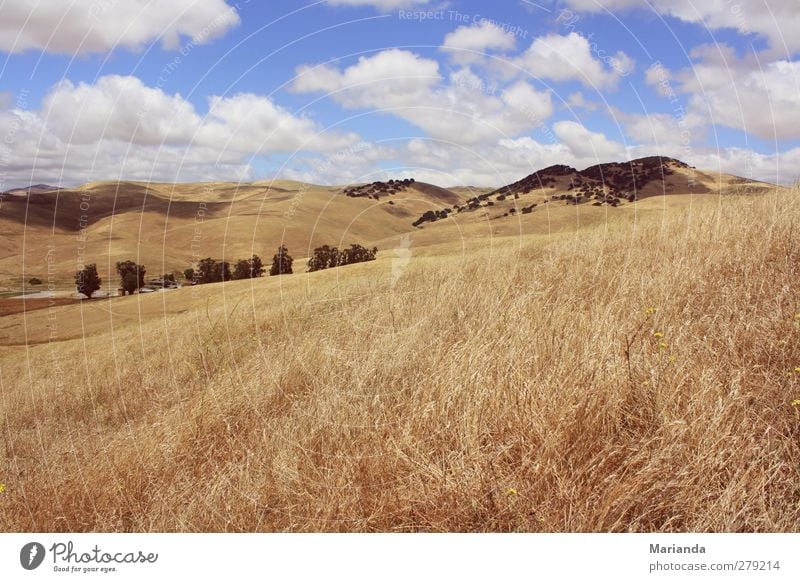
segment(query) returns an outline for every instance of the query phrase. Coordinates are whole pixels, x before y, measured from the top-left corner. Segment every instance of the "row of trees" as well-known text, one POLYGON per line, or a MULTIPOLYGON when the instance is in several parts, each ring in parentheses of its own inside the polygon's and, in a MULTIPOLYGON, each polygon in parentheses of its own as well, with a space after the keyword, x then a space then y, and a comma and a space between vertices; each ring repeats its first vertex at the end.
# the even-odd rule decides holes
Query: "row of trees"
MULTIPOLYGON (((204 284, 234 280, 258 278, 262 277, 266 270, 262 260, 259 256, 254 254, 250 259, 240 259, 232 266, 228 261, 218 261, 209 257, 199 261, 197 268, 189 268, 184 271, 184 275, 187 280, 191 280, 198 284, 204 284)), ((293 274, 292 266, 293 260, 285 246, 281 245, 273 257, 273 261, 269 271, 270 276, 293 274)))
POLYGON ((375 260, 378 250, 376 247, 371 250, 357 244, 353 244, 347 249, 340 250, 336 247, 332 247, 327 245, 314 249, 314 255, 308 260, 308 272, 318 271, 330 268, 363 262, 375 260))
MULTIPOLYGON (((116 271, 120 278, 120 287, 123 295, 130 295, 145 286, 146 266, 137 264, 133 261, 128 260, 115 263, 116 271)), ((77 291, 91 298, 93 294, 101 288, 102 281, 97 272, 96 263, 86 265, 75 274, 75 282, 77 291)), ((175 283, 175 274, 163 274, 162 281, 175 283)))
MULTIPOLYGON (((189 268, 184 271, 185 278, 197 284, 203 284, 263 277, 266 270, 260 257, 254 254, 250 259, 240 259, 232 266, 228 261, 218 261, 209 257, 201 260, 195 268, 189 268)), ((341 250, 327 245, 314 249, 314 255, 308 262, 308 271, 312 272, 345 265, 375 260, 378 248, 369 249, 357 244, 352 244, 349 248, 341 250)), ((116 263, 116 271, 120 278, 120 287, 123 293, 130 295, 145 286, 146 267, 129 260, 116 263)), ((89 264, 75 274, 76 290, 90 298, 101 288, 102 281, 97 272, 96 264, 89 264)), ((275 254, 269 272, 270 276, 292 274, 293 259, 285 246, 281 245, 275 254)), ((173 274, 167 274, 162 277, 163 281, 176 282, 173 274)))

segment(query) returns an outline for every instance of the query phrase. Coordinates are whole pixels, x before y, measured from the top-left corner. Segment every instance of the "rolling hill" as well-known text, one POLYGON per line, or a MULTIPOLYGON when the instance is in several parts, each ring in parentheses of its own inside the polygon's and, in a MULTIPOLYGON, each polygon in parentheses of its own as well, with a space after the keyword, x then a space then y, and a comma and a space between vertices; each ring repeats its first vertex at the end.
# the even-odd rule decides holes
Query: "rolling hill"
MULTIPOLYGON (((409 232, 408 217, 377 216, 414 240, 380 253, 376 261, 317 272, 183 288, 176 291, 63 305, 0 317, 0 472, 5 491, 0 499, 0 522, 9 531, 248 531, 783 532, 796 531, 800 518, 797 491, 800 456, 800 341, 800 247, 797 243, 798 191, 776 190, 760 195, 732 190, 719 195, 650 197, 616 208, 546 204, 572 216, 572 226, 548 233, 481 237, 475 223, 448 219, 409 232), (605 219, 577 227, 574 217, 586 210, 605 219)), ((381 211, 382 201, 358 200, 320 188, 298 208, 315 225, 321 209, 381 211)), ((249 195, 220 189, 214 195, 230 208, 249 195)), ((547 218, 545 212, 517 218, 521 224, 547 218)), ((279 208, 300 194, 286 187, 279 208)), ((257 205, 265 198, 254 185, 257 205)))
POLYGON ((38 290, 25 283, 34 276, 63 294, 71 294, 73 273, 87 263, 96 263, 106 289, 116 288, 115 262, 130 259, 146 266, 151 276, 182 272, 205 256, 232 262, 256 254, 268 261, 279 244, 286 244, 300 268, 316 246, 360 244, 389 251, 404 237, 411 236, 417 253, 437 253, 436 248, 460 241, 464 248, 479 245, 488 238, 569 232, 611 220, 614 212, 631 212, 642 199, 745 192, 768 192, 776 187, 731 176, 702 172, 669 158, 645 158, 623 163, 598 165, 581 171, 565 166, 548 167, 500 189, 444 188, 410 179, 339 187, 315 185, 284 180, 247 183, 172 184, 129 182, 96 182, 65 190, 41 185, 6 195, 0 208, 0 291, 38 290))

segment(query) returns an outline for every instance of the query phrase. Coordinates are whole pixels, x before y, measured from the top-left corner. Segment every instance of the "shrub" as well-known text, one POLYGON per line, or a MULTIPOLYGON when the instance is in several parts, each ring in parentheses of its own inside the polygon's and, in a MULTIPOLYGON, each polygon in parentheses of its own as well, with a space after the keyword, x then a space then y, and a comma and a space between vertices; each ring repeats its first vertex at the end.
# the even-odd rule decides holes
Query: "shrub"
POLYGON ((28 280, 28 284, 31 285, 40 285, 42 284, 42 280, 38 279, 40 278, 33 277, 28 280))

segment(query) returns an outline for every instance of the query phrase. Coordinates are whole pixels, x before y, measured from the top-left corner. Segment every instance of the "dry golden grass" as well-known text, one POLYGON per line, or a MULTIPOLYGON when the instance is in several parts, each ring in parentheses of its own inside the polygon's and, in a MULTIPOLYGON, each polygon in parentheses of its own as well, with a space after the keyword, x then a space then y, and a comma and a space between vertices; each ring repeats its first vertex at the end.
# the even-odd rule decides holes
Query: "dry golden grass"
MULTIPOLYGON (((31 531, 798 531, 800 522, 800 410, 791 401, 800 398, 800 203, 795 192, 757 197, 732 197, 658 209, 658 201, 576 234, 494 239, 491 250, 460 254, 454 241, 451 255, 414 257, 406 267, 387 251, 379 261, 332 271, 182 290, 190 310, 156 309, 168 294, 117 300, 113 309, 150 315, 111 324, 107 331, 0 352, 0 483, 0 530, 31 531)), ((51 312, 61 330, 73 324, 83 308, 65 307, 51 312)))

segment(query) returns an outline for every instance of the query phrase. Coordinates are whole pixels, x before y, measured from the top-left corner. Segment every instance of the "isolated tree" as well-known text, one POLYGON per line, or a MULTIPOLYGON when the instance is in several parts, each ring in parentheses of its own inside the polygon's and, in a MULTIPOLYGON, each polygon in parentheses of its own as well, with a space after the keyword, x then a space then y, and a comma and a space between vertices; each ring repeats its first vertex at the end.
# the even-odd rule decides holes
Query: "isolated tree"
POLYGON ((120 277, 120 287, 130 295, 145 285, 144 281, 146 269, 143 265, 139 265, 133 261, 128 260, 116 263, 116 270, 120 277))
POLYGON ((97 272, 96 264, 87 264, 82 270, 75 272, 75 282, 77 291, 85 295, 90 299, 95 292, 101 288, 102 281, 97 272))
POLYGON ((40 285, 42 284, 42 280, 36 277, 33 277, 28 280, 28 284, 31 285, 40 285))
POLYGON ((140 289, 138 277, 137 272, 129 271, 124 274, 121 279, 120 285, 123 291, 124 295, 127 291, 127 294, 131 295, 138 289, 140 289))
POLYGON ((272 265, 270 269, 270 276, 276 276, 293 273, 292 265, 293 263, 293 259, 289 254, 287 247, 285 245, 281 245, 278 249, 276 254, 274 255, 272 265))

